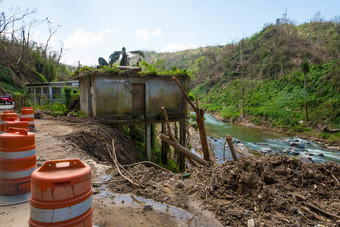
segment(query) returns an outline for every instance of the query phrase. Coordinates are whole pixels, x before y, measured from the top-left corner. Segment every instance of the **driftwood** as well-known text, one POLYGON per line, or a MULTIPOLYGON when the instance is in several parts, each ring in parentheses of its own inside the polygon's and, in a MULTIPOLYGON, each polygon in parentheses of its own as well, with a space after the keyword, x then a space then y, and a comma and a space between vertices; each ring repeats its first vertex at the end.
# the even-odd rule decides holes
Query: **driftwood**
POLYGON ((161 133, 160 132, 159 138, 166 142, 167 143, 172 146, 179 151, 189 158, 190 158, 194 160, 203 165, 207 166, 208 164, 208 163, 194 154, 192 153, 187 149, 179 144, 175 141, 174 141, 169 137, 161 133))
MULTIPOLYGON (((161 108, 164 116, 165 122, 166 120, 167 129, 167 133, 171 140, 172 140, 177 143, 178 143, 178 140, 173 136, 170 125, 168 118, 168 117, 165 107, 163 107, 161 108)), ((197 167, 196 163, 190 158, 191 157, 186 156, 189 161, 192 165, 197 167)))
POLYGON ((199 131, 200 138, 201 142, 204 159, 206 161, 211 162, 209 149, 208 145, 207 138, 205 130, 204 121, 204 110, 199 108, 197 98, 196 101, 196 105, 191 101, 181 85, 177 78, 173 76, 173 80, 175 81, 178 86, 184 97, 191 106, 196 113, 196 119, 199 131))
POLYGON ((121 166, 126 167, 130 167, 135 166, 141 164, 143 164, 147 166, 152 166, 156 168, 158 168, 162 170, 168 172, 172 172, 152 162, 148 161, 142 161, 140 162, 135 163, 124 165, 121 166))
POLYGON ((125 171, 126 172, 127 172, 119 163, 116 156, 114 145, 114 141, 112 138, 112 152, 109 148, 109 154, 111 158, 114 162, 118 171, 118 172, 121 176, 132 184, 138 187, 145 188, 145 186, 135 180, 133 180, 127 177, 121 172, 120 168, 124 169, 125 171))
POLYGON ((232 156, 234 161, 237 161, 237 158, 236 153, 234 149, 232 141, 232 137, 230 135, 226 135, 226 140, 228 143, 232 156))
POLYGON ((317 211, 322 214, 326 216, 330 217, 334 219, 340 219, 340 216, 335 215, 323 210, 322 209, 317 207, 312 204, 305 202, 302 203, 314 210, 317 211))

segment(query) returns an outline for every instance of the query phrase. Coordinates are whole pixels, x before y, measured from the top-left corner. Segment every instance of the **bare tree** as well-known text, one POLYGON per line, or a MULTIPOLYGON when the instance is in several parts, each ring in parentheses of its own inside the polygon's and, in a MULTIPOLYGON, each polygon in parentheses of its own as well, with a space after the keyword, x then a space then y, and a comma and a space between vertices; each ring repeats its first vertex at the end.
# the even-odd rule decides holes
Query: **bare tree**
POLYGON ((59 53, 57 60, 57 62, 56 66, 58 67, 60 63, 60 59, 65 55, 64 50, 64 46, 63 42, 60 41, 60 45, 61 45, 59 53))
MULTIPOLYGON (((35 10, 30 10, 26 9, 23 13, 20 8, 16 8, 11 14, 12 15, 6 15, 5 12, 1 12, 0 15, 0 35, 4 33, 8 27, 10 25, 15 23, 15 22, 23 20, 27 16, 32 14, 35 13, 35 10)), ((1 0, 0 3, 2 2, 1 0)))
POLYGON ((48 18, 46 18, 48 26, 49 36, 46 42, 44 51, 43 52, 46 58, 47 56, 47 51, 49 43, 54 34, 56 33, 61 26, 61 25, 54 26, 53 27, 52 22, 49 21, 48 18))

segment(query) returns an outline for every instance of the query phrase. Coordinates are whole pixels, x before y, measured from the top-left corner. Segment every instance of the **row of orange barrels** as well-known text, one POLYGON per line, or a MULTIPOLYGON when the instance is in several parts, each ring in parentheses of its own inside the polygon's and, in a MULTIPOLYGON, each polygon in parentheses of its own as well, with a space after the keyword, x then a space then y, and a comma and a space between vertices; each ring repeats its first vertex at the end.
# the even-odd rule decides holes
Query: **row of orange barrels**
POLYGON ((22 128, 27 129, 29 128, 32 132, 35 128, 34 113, 34 111, 32 107, 24 107, 21 109, 21 113, 20 116, 22 117, 18 117, 18 114, 13 111, 4 111, 0 116, 0 133, 5 133, 8 129, 10 127, 22 128))
POLYGON ((35 227, 50 226, 64 227, 75 226, 92 226, 92 201, 91 196, 92 192, 91 179, 91 167, 77 159, 46 161, 40 168, 36 169, 35 138, 35 134, 24 128, 9 127, 5 133, 0 134, 0 196, 17 196, 22 194, 31 192, 30 203, 30 213, 29 226, 35 227))

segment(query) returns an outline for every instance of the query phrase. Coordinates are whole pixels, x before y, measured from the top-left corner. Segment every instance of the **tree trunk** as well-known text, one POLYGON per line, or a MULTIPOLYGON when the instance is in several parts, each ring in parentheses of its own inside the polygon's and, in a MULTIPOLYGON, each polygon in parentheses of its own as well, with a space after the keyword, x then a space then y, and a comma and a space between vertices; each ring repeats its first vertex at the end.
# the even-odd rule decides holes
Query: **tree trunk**
POLYGON ((309 120, 308 111, 307 98, 306 83, 306 76, 304 73, 304 89, 305 103, 305 112, 307 123, 309 120))
POLYGON ((174 77, 172 77, 178 86, 184 97, 191 106, 196 113, 196 119, 198 126, 202 148, 204 159, 206 161, 211 162, 209 149, 208 145, 207 138, 205 130, 204 121, 204 110, 199 108, 198 105, 197 98, 196 101, 196 107, 194 104, 189 98, 177 78, 173 76, 174 77))
POLYGON ((245 89, 243 86, 242 91, 242 118, 245 118, 245 114, 244 110, 245 106, 245 96, 244 98, 245 94, 245 89))
POLYGON ((198 126, 200 138, 202 146, 203 153, 204 159, 204 160, 209 161, 210 161, 210 155, 209 150, 206 133, 205 131, 204 118, 204 110, 202 109, 198 109, 198 110, 196 113, 196 119, 198 126))
POLYGON ((167 143, 172 146, 177 150, 181 152, 189 158, 191 158, 201 164, 207 166, 208 164, 208 163, 197 156, 189 151, 189 150, 179 144, 175 141, 174 141, 167 136, 161 133, 158 137, 167 143))

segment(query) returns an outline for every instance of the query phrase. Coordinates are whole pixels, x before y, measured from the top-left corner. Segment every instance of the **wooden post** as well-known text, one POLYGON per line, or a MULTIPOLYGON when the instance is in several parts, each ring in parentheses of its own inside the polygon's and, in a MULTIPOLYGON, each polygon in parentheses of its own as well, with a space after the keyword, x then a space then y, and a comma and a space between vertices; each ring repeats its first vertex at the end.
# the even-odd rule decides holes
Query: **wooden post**
MULTIPOLYGON (((184 148, 186 144, 186 132, 185 119, 183 119, 179 122, 180 126, 180 146, 181 144, 184 148)), ((185 170, 185 158, 184 154, 180 152, 179 155, 179 168, 181 172, 184 172, 185 170)))
MULTIPOLYGON (((162 139, 162 155, 161 153, 162 161, 165 165, 166 164, 168 163, 167 156, 167 150, 168 146, 167 143, 165 143, 162 139)), ((162 123, 162 134, 166 134, 166 127, 165 123, 162 123)))
POLYGON ((130 125, 130 136, 133 141, 134 141, 135 137, 136 126, 134 125, 130 125))
POLYGON ((146 124, 145 127, 145 147, 146 155, 148 160, 151 161, 151 124, 146 124))
POLYGON ((53 95, 52 90, 51 84, 49 87, 49 103, 52 103, 53 96, 51 95, 53 95))
POLYGON ((226 142, 224 143, 223 156, 223 161, 225 161, 225 150, 226 142))
POLYGON ((237 158, 236 153, 233 146, 232 141, 232 137, 230 135, 226 135, 226 139, 228 143, 232 156, 234 161, 237 161, 237 158))
POLYGON ((199 163, 203 165, 208 166, 208 162, 205 161, 199 157, 192 153, 187 149, 182 146, 175 141, 170 138, 170 137, 165 135, 161 133, 159 136, 159 138, 163 140, 168 143, 168 144, 172 146, 179 151, 185 154, 187 157, 191 158, 199 163))
POLYGON ((43 87, 39 88, 41 89, 41 93, 40 91, 41 95, 40 93, 39 105, 43 105, 44 104, 43 93, 43 87))
POLYGON ((33 87, 33 98, 34 96, 33 101, 33 105, 36 105, 36 87, 33 87))
POLYGON ((151 124, 151 128, 150 126, 151 132, 151 149, 154 149, 155 147, 155 124, 151 124))

